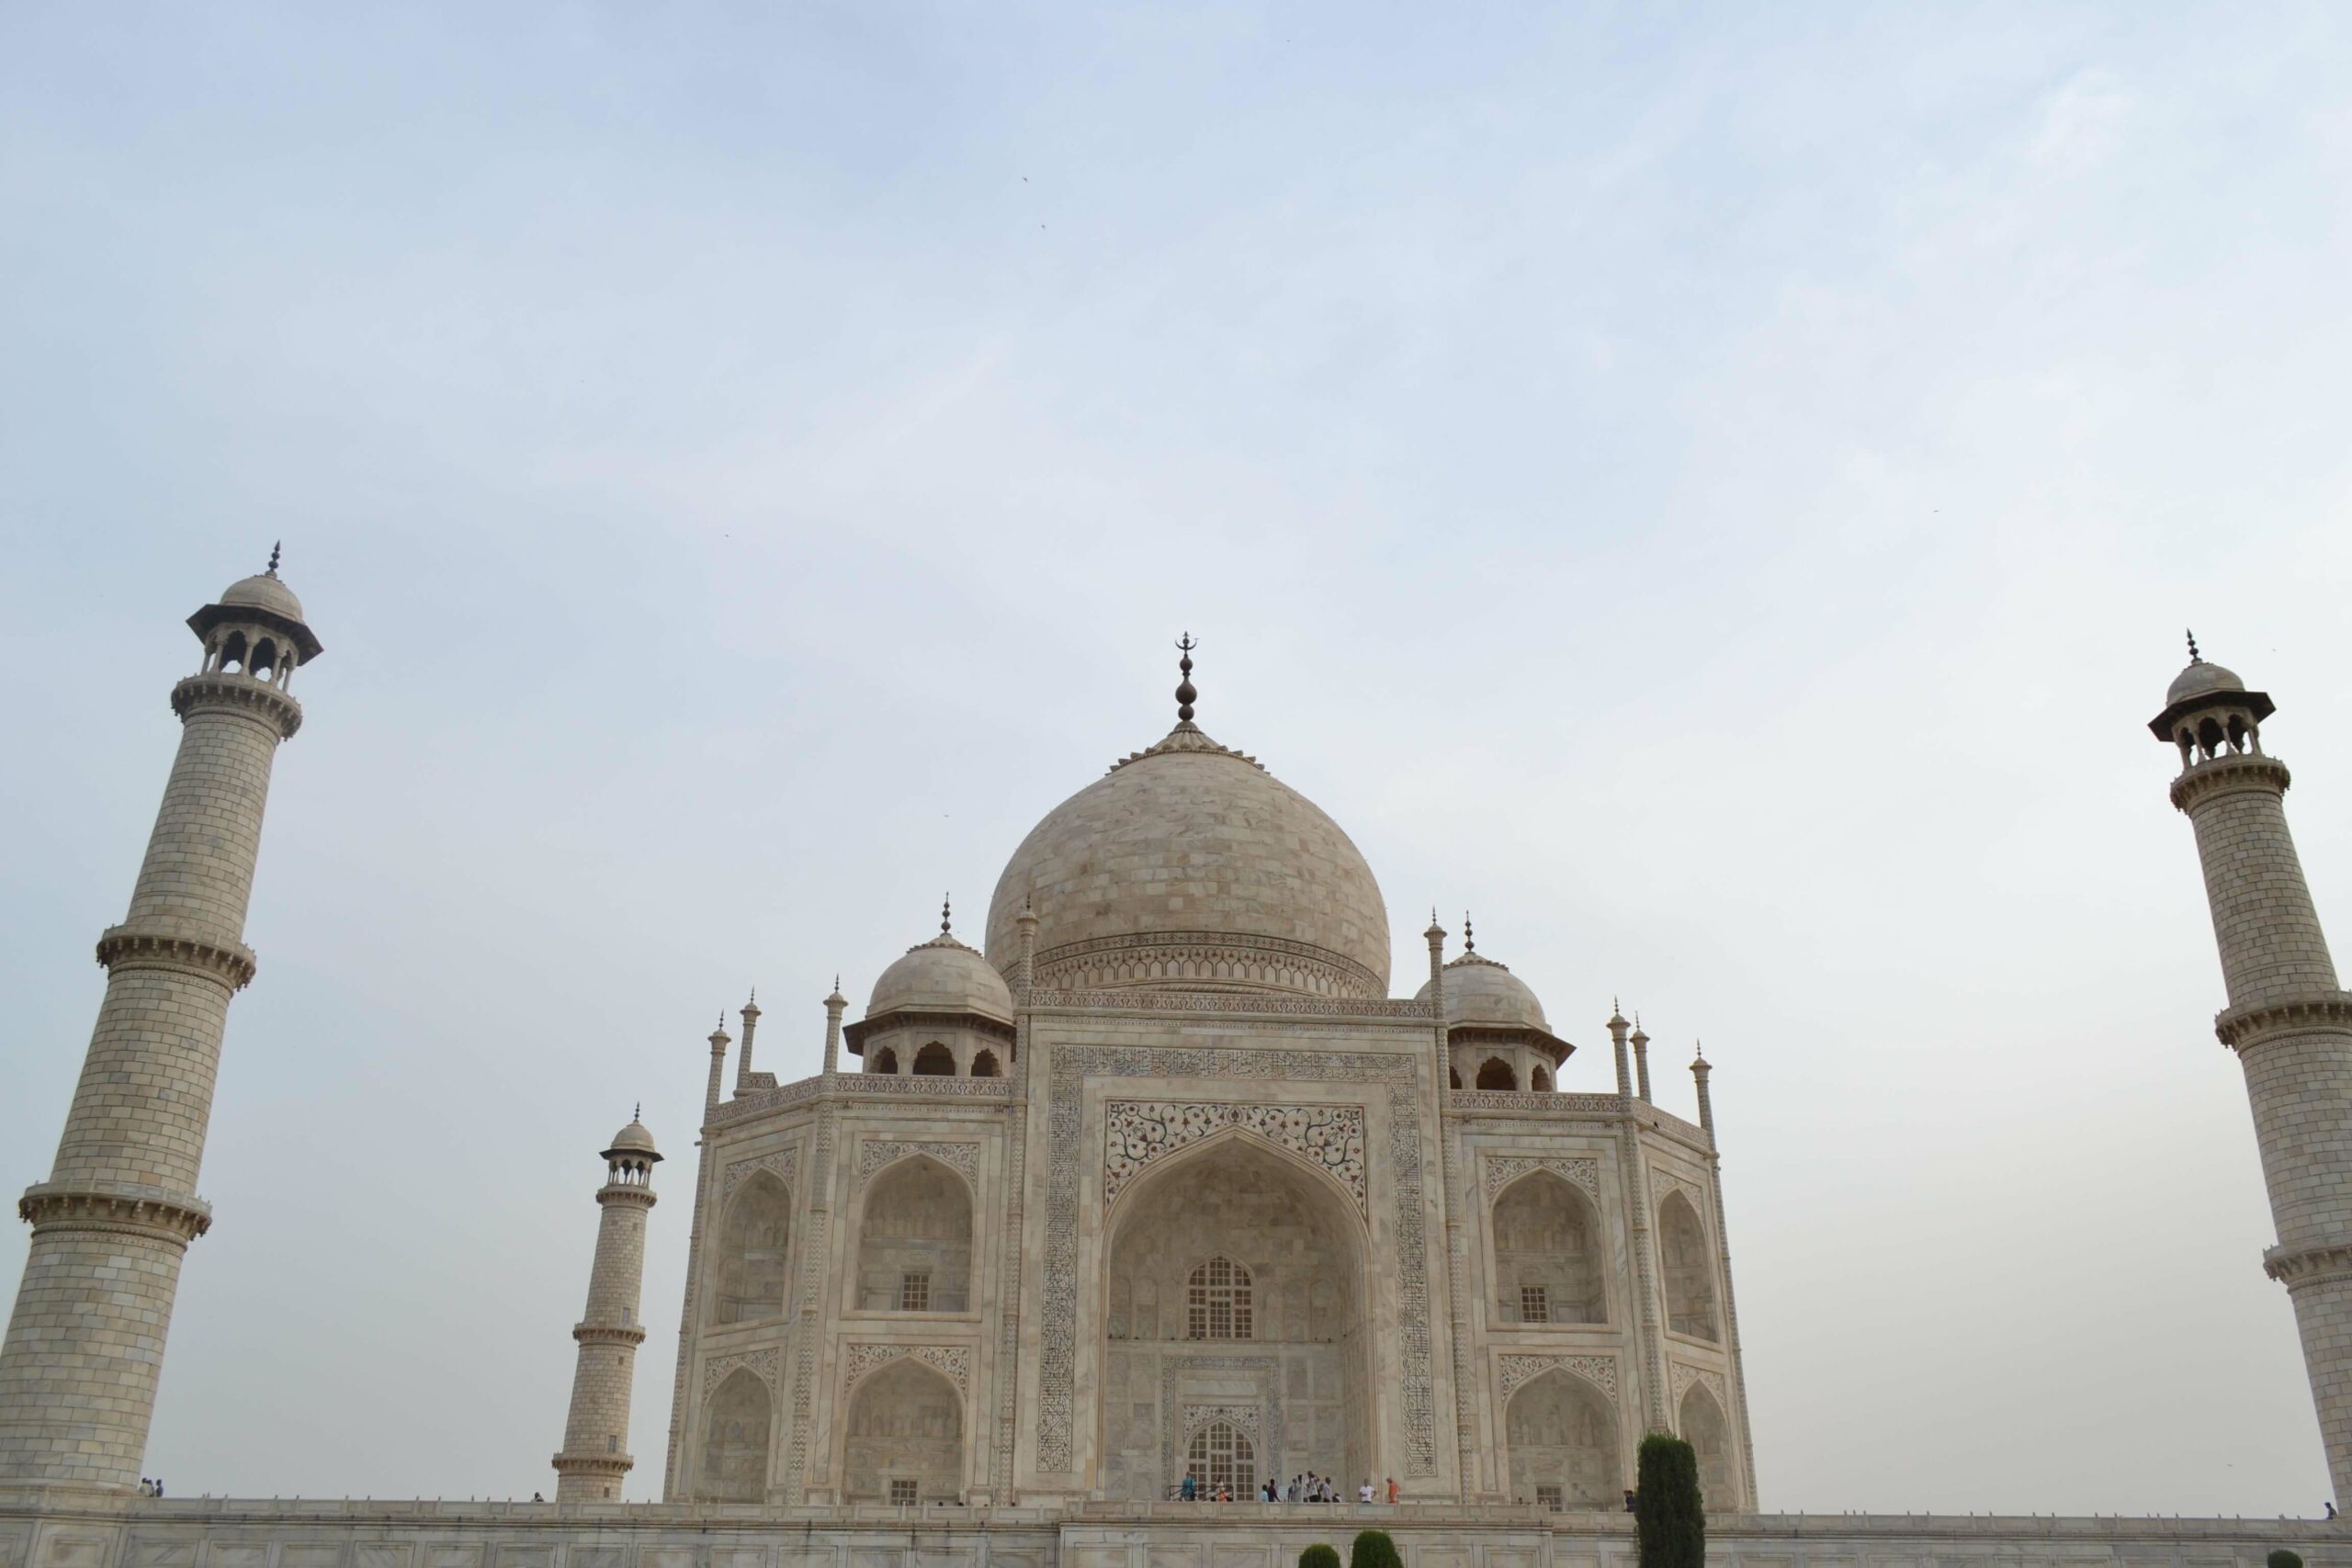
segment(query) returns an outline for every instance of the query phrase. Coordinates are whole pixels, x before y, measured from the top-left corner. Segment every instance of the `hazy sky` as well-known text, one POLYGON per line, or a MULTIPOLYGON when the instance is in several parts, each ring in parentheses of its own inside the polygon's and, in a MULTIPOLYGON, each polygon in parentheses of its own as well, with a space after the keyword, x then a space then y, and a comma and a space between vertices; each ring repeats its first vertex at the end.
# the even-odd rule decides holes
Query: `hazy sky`
POLYGON ((2288 806, 2324 916, 2352 943, 2352 531, 2346 528, 2352 19, 2330 6, 1883 7, 1376 6, 99 6, 20 3, 0 14, 0 605, 15 675, 0 779, 1 1186, 44 1176, 103 984, 91 942, 121 914, 177 735, 164 695, 198 653, 180 620, 286 539, 286 570, 328 652, 296 680, 310 718, 280 756, 249 934, 262 968, 234 1009, 202 1189, 220 1216, 187 1267, 148 1465, 181 1493, 529 1495, 560 1441, 606 1138, 639 1099, 662 1145, 628 1495, 659 1495, 703 1070, 713 1014, 761 987, 763 1066, 813 1071, 834 971, 856 1001, 953 889, 973 935, 1001 863, 1037 817, 1168 726, 1175 634, 1200 637, 1201 722, 1329 809, 1382 878, 1408 995, 1430 904, 1533 985, 1578 1054, 1563 1087, 1604 1087, 1611 998, 1642 1010, 1674 1110, 1695 1035, 1712 1057, 1760 1487, 1774 1508, 2315 1513, 2327 1483, 2286 1296, 2258 1268, 2271 1231, 2239 1070, 2209 1029, 2223 997, 2188 829, 2164 796, 2175 759, 2144 730, 2181 659, 2182 626, 2281 704, 2265 737, 2299 775, 2288 806))

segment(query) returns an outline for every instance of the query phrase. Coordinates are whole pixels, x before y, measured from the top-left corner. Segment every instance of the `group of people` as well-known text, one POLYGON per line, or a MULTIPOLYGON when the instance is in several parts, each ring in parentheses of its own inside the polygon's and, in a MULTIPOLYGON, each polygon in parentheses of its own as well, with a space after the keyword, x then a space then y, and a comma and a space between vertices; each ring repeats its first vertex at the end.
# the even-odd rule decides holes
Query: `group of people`
MULTIPOLYGON (((1292 1476, 1286 1487, 1272 1476, 1259 1485, 1256 1500, 1265 1503, 1335 1503, 1346 1500, 1346 1490, 1340 1482, 1310 1472, 1292 1476)), ((1192 1473, 1186 1473, 1179 1486, 1179 1496, 1185 1502, 1202 1501, 1230 1502, 1234 1500, 1230 1484, 1209 1485, 1192 1473)), ((1367 1476, 1356 1490, 1356 1500, 1366 1505, 1383 1500, 1384 1491, 1367 1476)), ((1385 1483, 1385 1502, 1393 1506, 1399 1502, 1399 1485, 1392 1476, 1385 1483)))
POLYGON ((161 1497, 164 1495, 164 1487, 159 1478, 141 1477, 138 1494, 142 1496, 161 1497))

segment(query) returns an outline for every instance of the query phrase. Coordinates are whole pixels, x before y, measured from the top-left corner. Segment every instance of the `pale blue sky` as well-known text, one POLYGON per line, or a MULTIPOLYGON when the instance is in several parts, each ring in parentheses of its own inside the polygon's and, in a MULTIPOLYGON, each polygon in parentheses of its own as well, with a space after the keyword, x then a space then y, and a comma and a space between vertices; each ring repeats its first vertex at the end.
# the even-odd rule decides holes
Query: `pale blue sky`
POLYGON ((1322 803, 1381 875, 1409 993, 1423 909, 1464 908, 1585 1052, 1566 1086, 1600 1083, 1611 995, 1643 1010, 1668 1070, 1710 1042, 1764 1497, 1781 1507, 2314 1512, 2326 1485, 2286 1300, 2257 1266, 2270 1233, 2188 830, 2163 798, 2172 758, 2146 736, 2187 624, 2282 705, 2267 736, 2299 773, 2290 807, 2324 917, 2352 943, 2352 706, 2345 603, 2352 26, 2332 6, 1502 6, 100 7, 21 4, 0 16, 0 604, 17 672, 0 818, 28 825, 0 858, 0 1179, 44 1174, 101 986, 89 945, 120 914, 175 739, 164 694, 197 650, 179 621, 279 538, 328 656, 297 682, 311 717, 281 758, 250 933, 263 969, 235 1009, 203 1189, 220 1216, 187 1267, 150 1463, 181 1492, 529 1495, 560 1437, 604 1140, 639 1098, 662 1146, 629 1495, 658 1492, 706 1031, 759 984, 767 1066, 812 1068, 834 970, 856 999, 952 887, 974 931, 1002 861, 1036 817, 1167 725, 1174 634, 1199 634, 1203 724, 1322 803))

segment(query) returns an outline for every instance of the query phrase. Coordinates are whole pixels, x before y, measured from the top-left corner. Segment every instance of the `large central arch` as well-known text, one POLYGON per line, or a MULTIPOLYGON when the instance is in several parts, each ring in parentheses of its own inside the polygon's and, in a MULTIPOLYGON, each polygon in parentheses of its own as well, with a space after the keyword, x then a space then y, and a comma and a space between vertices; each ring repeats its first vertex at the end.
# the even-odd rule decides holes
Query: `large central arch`
POLYGON ((1251 1134, 1235 1130, 1169 1156, 1123 1191, 1106 1222, 1101 1302, 1100 1483, 1107 1496, 1139 1500, 1160 1496, 1182 1479, 1200 1433, 1227 1426, 1254 1456, 1255 1474, 1359 1477, 1374 1472, 1366 1237, 1354 1201, 1328 1177, 1251 1134))

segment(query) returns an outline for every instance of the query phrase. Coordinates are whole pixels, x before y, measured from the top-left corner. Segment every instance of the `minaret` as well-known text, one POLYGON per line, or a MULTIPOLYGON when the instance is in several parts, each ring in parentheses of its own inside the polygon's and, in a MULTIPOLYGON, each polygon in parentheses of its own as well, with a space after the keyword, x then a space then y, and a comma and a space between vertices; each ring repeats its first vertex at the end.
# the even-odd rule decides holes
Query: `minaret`
POLYGON ((203 646, 201 667, 170 693, 184 731, 124 921, 101 935, 96 957, 108 971, 104 997, 50 1179, 25 1190, 17 1213, 33 1226, 26 1269, 0 1356, 0 1483, 47 1483, 131 1491, 139 1478, 183 1258, 188 1243, 209 1228, 210 1209, 195 1195, 231 998, 254 976, 255 957, 242 942, 274 752, 301 724, 302 709, 287 689, 292 671, 322 652, 295 596, 277 576, 275 548, 266 572, 237 581, 187 621, 203 646))
POLYGON ((628 1438, 635 1352, 647 1336, 639 1314, 647 1215, 657 1199, 649 1183, 651 1166, 662 1159, 646 1128, 635 1116, 603 1153, 609 1177, 596 1195, 602 1213, 583 1318, 572 1330, 579 1352, 562 1450, 551 1460, 558 1475, 556 1500, 616 1500, 634 1459, 623 1449, 628 1438))
POLYGON ((2294 1307, 2334 1488, 2338 1497, 2352 1496, 2352 998, 2341 990, 2281 807, 2290 772, 2262 751, 2257 727, 2275 711, 2267 694, 2247 691, 2234 672, 2200 660, 2192 637, 2189 664, 2173 682, 2152 732, 2181 753, 2182 771, 2170 786, 2171 802, 2188 816, 2194 828, 2229 1001, 2215 1021, 2218 1038, 2237 1053, 2246 1079, 2278 1243, 2265 1254, 2265 1271, 2286 1285, 2294 1307))
POLYGON ((1652 1092, 1646 1050, 1650 1039, 1642 1029, 1637 1010, 1633 1031, 1628 1039, 1633 1053, 1635 1073, 1636 1091, 1639 1099, 1645 1102, 1652 1101, 1652 1092))

